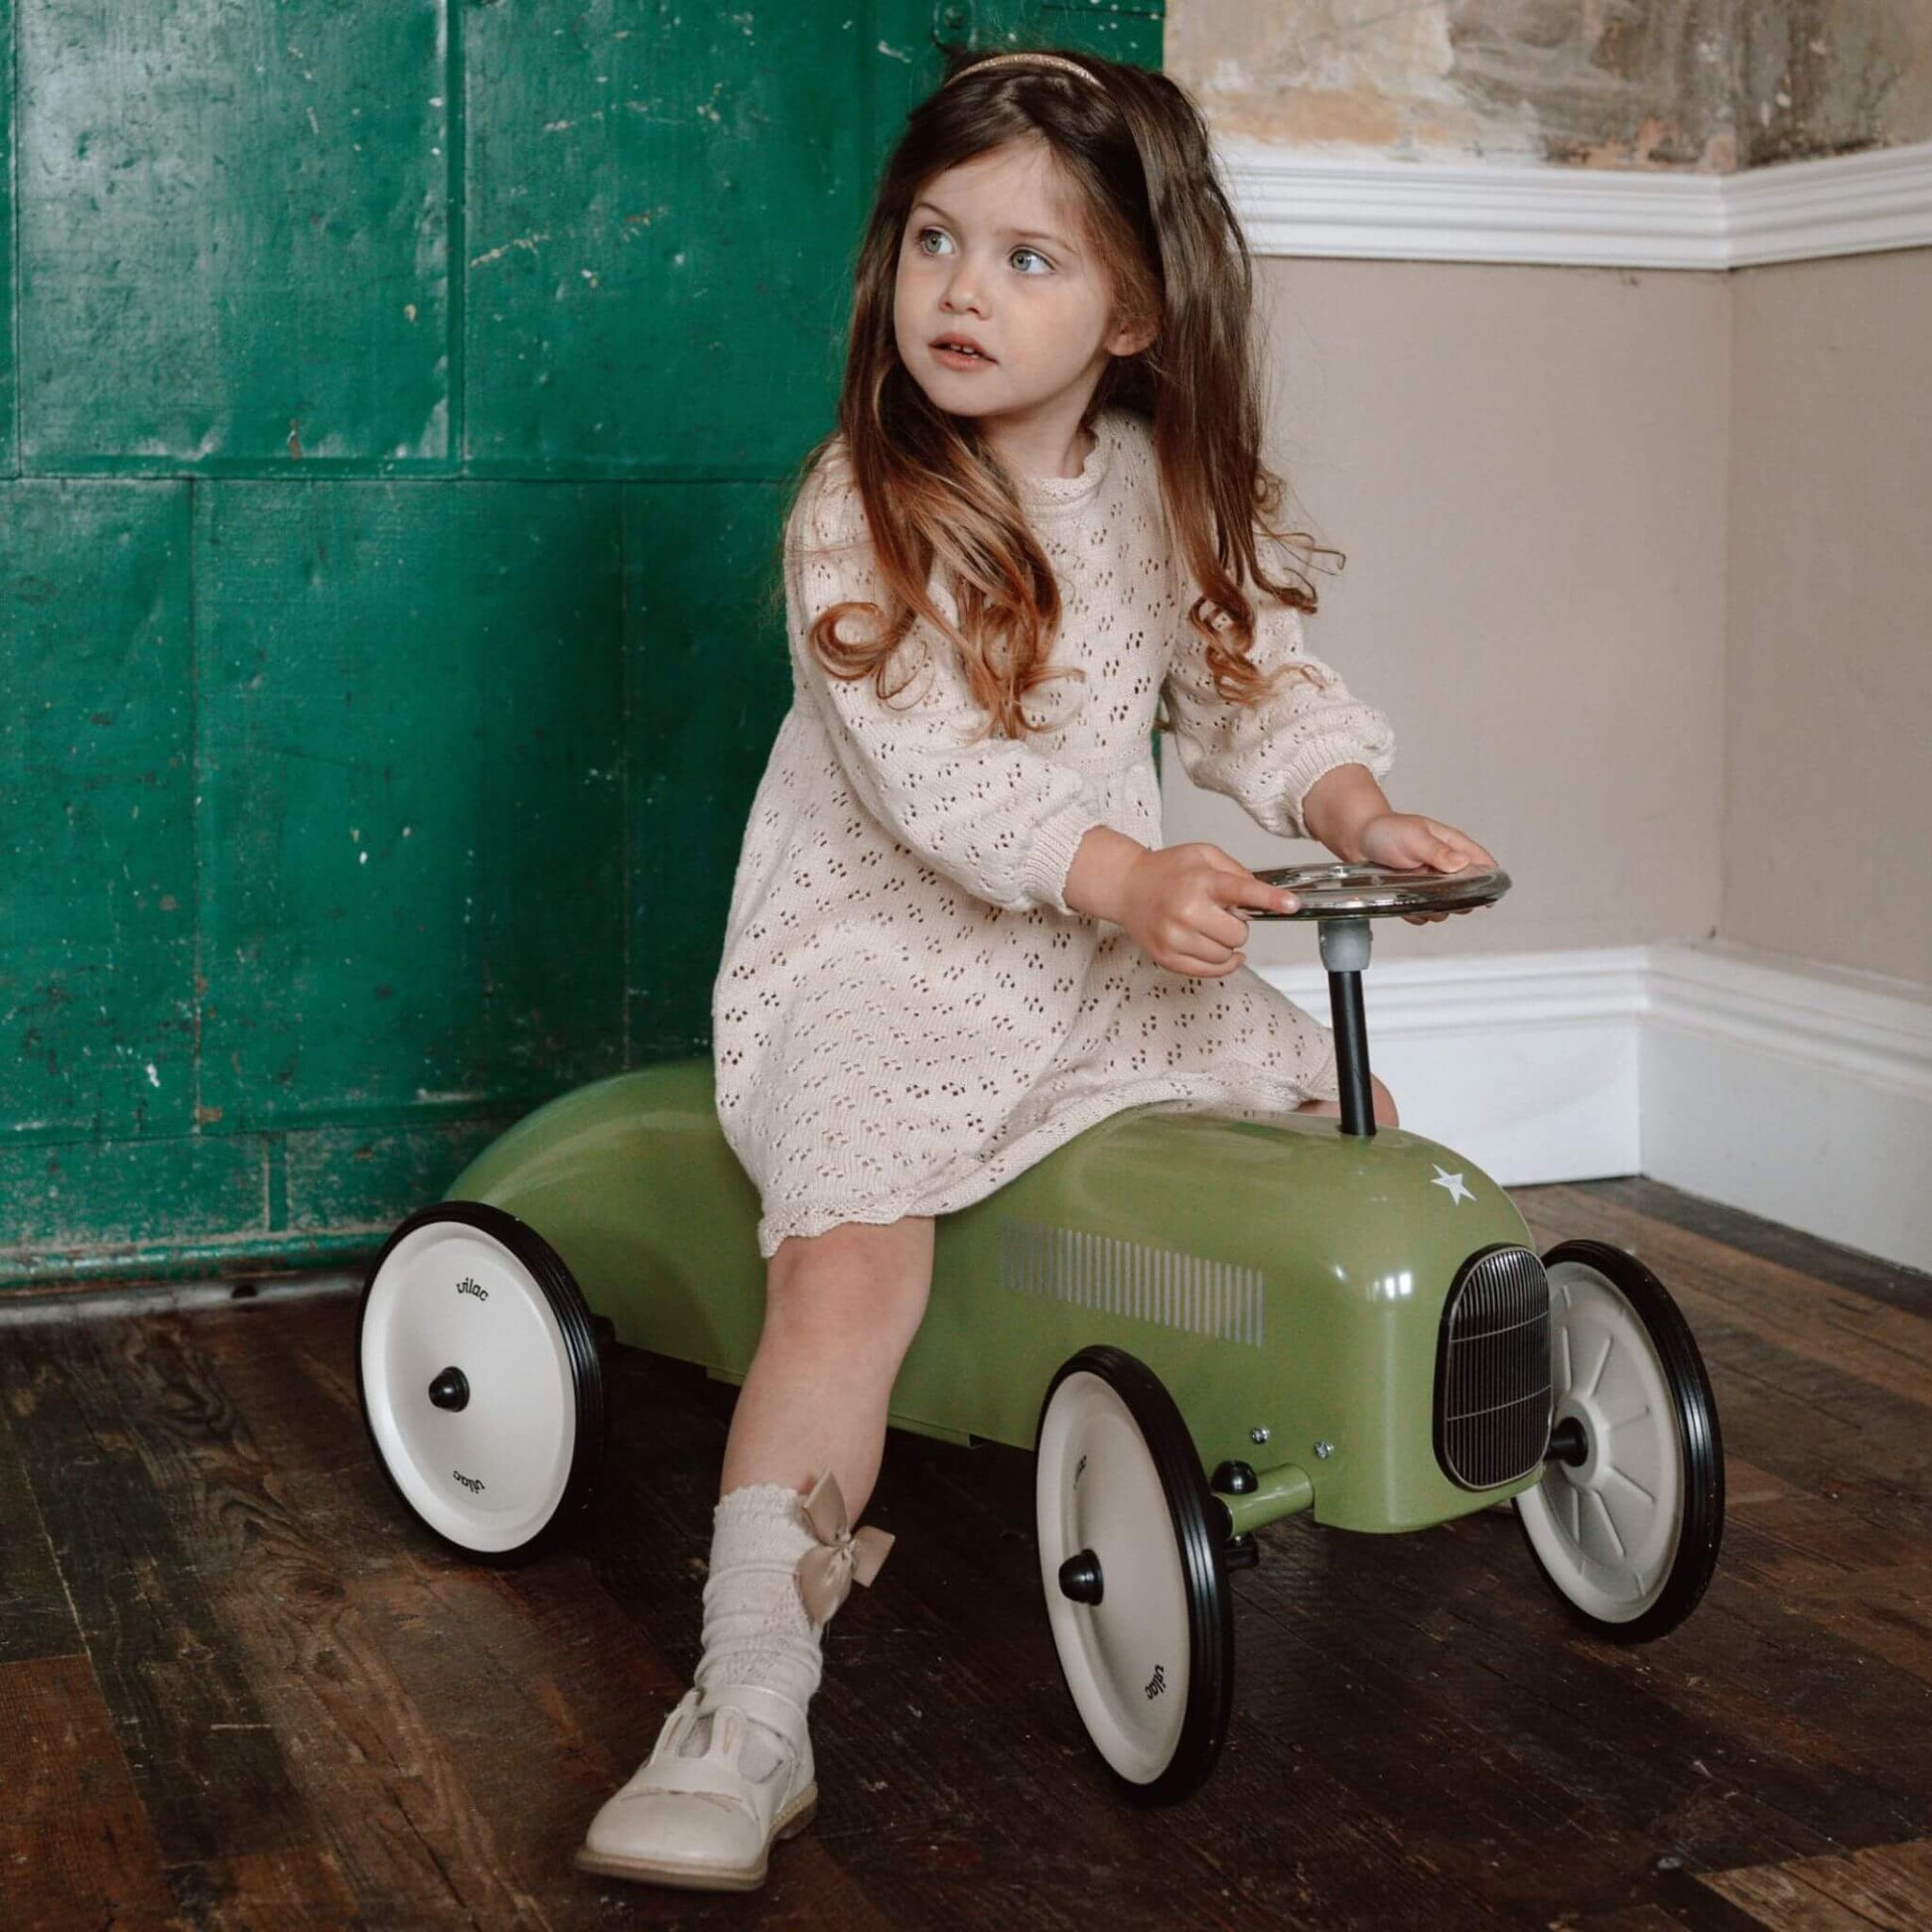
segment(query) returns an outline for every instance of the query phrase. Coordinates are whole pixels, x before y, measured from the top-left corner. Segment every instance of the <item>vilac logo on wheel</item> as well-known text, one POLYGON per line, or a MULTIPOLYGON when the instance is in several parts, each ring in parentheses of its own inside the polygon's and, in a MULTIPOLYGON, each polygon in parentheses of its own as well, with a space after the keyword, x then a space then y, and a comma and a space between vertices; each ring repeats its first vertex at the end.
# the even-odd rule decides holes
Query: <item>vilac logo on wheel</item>
POLYGON ((484 1489, 485 1485, 482 1479, 467 1476, 460 1471, 452 1469, 452 1474, 458 1482, 474 1493, 480 1493, 484 1489))
POLYGON ((479 1285, 474 1279, 467 1277, 457 1284, 457 1292, 461 1295, 465 1294, 472 1295, 481 1300, 488 1300, 487 1291, 479 1285))
POLYGON ((1153 1674, 1145 1689, 1145 1695, 1150 1701, 1161 1694, 1166 1690, 1165 1665, 1157 1664, 1153 1674))

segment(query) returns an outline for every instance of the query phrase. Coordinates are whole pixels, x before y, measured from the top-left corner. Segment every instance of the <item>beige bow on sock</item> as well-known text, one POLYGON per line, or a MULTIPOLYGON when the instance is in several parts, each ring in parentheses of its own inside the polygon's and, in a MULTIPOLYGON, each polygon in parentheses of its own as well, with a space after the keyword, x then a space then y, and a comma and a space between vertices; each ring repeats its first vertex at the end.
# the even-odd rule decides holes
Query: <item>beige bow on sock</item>
POLYGON ((802 1553, 796 1570, 798 1588, 808 1615, 816 1624, 824 1624, 846 1597, 854 1581, 870 1587, 896 1538, 875 1527, 850 1528, 846 1505, 834 1472, 827 1467, 802 1503, 808 1522, 820 1543, 802 1553))

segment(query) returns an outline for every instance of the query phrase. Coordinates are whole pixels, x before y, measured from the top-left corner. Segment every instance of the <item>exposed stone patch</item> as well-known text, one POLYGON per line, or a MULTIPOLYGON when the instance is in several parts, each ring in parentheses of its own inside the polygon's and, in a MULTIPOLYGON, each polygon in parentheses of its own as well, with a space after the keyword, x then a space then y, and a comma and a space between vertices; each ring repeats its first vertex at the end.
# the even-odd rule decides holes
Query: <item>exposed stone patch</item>
POLYGON ((1309 0, 1260 8, 1251 0, 1169 0, 1167 68, 1199 97, 1218 133, 1408 160, 1486 157, 1587 167, 1727 173, 1746 166, 1932 139, 1932 9, 1922 0, 1309 0))

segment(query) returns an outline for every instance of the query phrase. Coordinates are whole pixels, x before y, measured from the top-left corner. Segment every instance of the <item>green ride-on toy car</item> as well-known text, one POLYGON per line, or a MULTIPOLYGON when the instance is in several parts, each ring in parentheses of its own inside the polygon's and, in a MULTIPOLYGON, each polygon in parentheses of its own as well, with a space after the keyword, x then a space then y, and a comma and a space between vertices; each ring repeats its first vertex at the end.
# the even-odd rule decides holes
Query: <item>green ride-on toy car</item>
MULTIPOLYGON (((1596 1240, 1566 1240, 1542 1255, 1502 1187, 1440 1143, 1373 1122, 1362 994, 1373 917, 1493 903, 1510 882, 1493 868, 1448 874, 1332 864, 1261 873, 1299 897, 1292 917, 1317 920, 1337 1045, 1341 1112, 1255 1121, 1143 1104, 1096 1123, 977 1203, 938 1218, 929 1308, 895 1385, 890 1422, 922 1435, 1035 1449, 1038 1557, 1051 1635, 1079 1718, 1122 1792, 1157 1804, 1185 1797, 1216 1762, 1233 1695, 1230 1573, 1256 1561, 1255 1530, 1301 1510, 1334 1529, 1419 1531, 1510 1499, 1535 1563, 1568 1609, 1603 1638, 1632 1642, 1664 1635, 1695 1607, 1715 1570, 1725 1487, 1718 1418, 1700 1352, 1672 1297, 1636 1258, 1596 1240)), ((602 1348, 621 1341, 742 1381, 760 1333, 764 1268, 755 1243, 759 1198, 718 1128, 708 1057, 606 1077, 540 1107, 481 1152, 439 1200, 399 1224, 368 1274, 359 1313, 358 1388, 372 1447, 401 1501, 443 1543, 490 1564, 530 1559, 593 1501, 605 1436, 602 1348)))

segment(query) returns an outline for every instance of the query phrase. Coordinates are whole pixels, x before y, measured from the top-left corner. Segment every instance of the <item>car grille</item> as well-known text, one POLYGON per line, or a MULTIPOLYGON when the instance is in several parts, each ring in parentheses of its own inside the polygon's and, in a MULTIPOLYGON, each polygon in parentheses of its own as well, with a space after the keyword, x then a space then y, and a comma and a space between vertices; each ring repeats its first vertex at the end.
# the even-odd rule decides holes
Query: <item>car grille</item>
POLYGON ((1548 1449, 1551 1408, 1550 1302, 1547 1274, 1535 1254, 1519 1246, 1499 1245, 1470 1256, 1460 1270, 1445 1305, 1439 1346, 1435 1414, 1435 1449, 1445 1472, 1460 1486, 1478 1490, 1518 1479, 1538 1467, 1548 1449))

